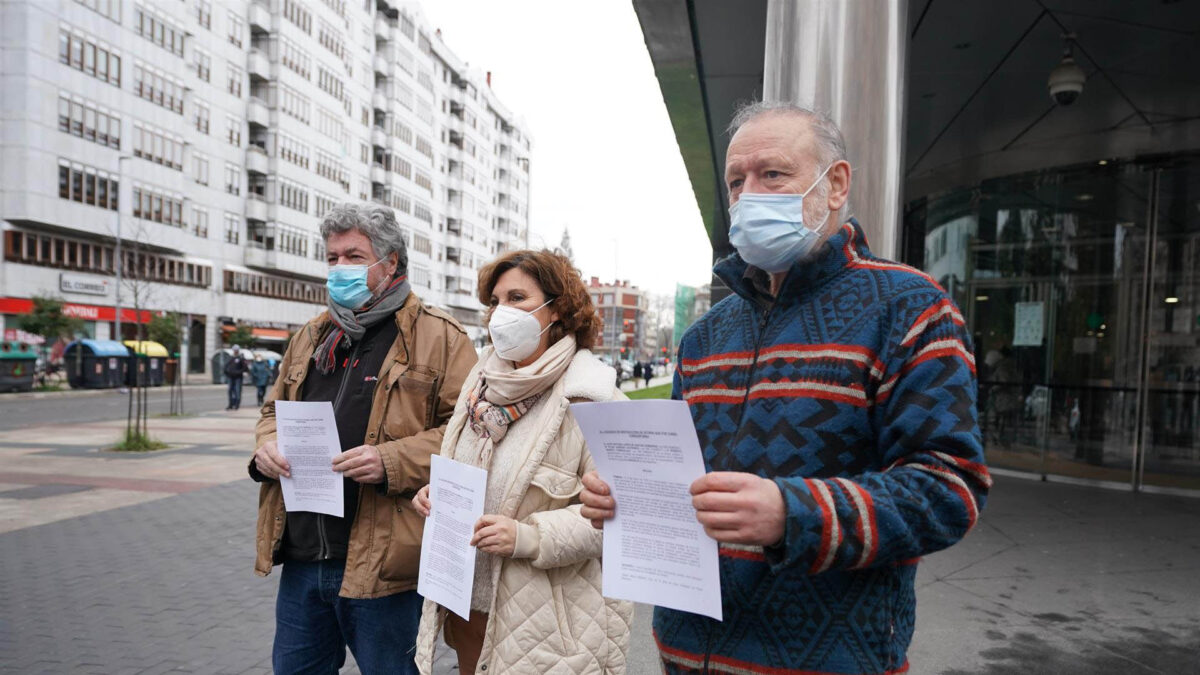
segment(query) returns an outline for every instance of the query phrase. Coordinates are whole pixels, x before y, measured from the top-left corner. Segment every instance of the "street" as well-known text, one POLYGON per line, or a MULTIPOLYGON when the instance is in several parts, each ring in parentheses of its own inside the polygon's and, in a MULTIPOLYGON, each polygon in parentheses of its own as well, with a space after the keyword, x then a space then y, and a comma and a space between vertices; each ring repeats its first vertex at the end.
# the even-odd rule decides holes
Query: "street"
MULTIPOLYGON (((123 454, 102 450, 124 427, 124 397, 67 395, 54 399, 0 399, 0 575, 0 673, 269 673, 277 573, 263 580, 252 573, 257 488, 245 474, 257 412, 252 406, 225 413, 222 388, 189 394, 193 416, 150 418, 151 433, 171 447, 160 452, 123 454)), ((917 575, 918 621, 909 657, 912 673, 1015 675, 1019 673, 1069 675, 1193 672, 1200 642, 1200 574, 1200 500, 1123 492, 1000 476, 979 524, 961 544, 924 558, 917 575)), ((637 607, 627 672, 638 675, 659 672, 647 606, 637 607)), ((436 673, 455 673, 453 651, 441 648, 436 673)), ((350 658, 344 673, 358 672, 350 658)))
MULTIPOLYGON (((32 398, 27 395, 0 394, 0 432, 34 426, 93 422, 123 418, 126 414, 129 395, 113 389, 82 392, 65 392, 53 394, 43 398, 32 398)), ((185 411, 189 414, 223 410, 226 404, 226 390, 224 385, 211 386, 189 386, 184 388, 185 411)), ((149 388, 150 417, 167 414, 170 409, 170 393, 167 387, 149 388)), ((255 391, 253 387, 245 387, 243 393, 243 409, 255 406, 255 391)))

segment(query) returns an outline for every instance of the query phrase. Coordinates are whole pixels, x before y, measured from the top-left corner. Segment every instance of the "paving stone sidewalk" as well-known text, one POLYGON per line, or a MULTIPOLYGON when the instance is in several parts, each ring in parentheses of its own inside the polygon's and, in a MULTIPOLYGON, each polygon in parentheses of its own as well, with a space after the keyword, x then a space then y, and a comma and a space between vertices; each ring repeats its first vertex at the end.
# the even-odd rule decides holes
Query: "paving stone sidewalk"
MULTIPOLYGON (((180 442, 178 449, 153 455, 114 457, 96 453, 87 437, 107 428, 45 430, 21 436, 0 435, 0 514, 11 518, 0 532, 0 673, 267 673, 278 575, 262 579, 251 573, 257 486, 244 477, 246 437, 253 425, 253 412, 179 420, 167 436, 180 442)), ((910 656, 911 673, 1009 675, 1125 675, 1200 673, 1200 499, 1143 495, 1000 476, 979 525, 960 545, 925 558, 918 573, 918 624, 910 656)), ((638 607, 628 670, 633 675, 658 672, 646 607, 638 607)), ((453 655, 444 651, 437 672, 453 673, 453 655)), ((357 672, 351 661, 343 672, 357 672)))

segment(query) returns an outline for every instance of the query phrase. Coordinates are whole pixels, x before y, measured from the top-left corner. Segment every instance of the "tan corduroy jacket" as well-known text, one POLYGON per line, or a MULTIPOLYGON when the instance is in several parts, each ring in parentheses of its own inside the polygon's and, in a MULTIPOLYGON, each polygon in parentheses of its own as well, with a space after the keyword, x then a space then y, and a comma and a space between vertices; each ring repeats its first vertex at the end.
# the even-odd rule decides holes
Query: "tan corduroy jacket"
MULTIPOLYGON (((581 432, 568 407, 573 402, 622 400, 626 396, 614 388, 615 372, 585 349, 577 352, 565 373, 529 411, 512 425, 495 452, 515 452, 520 462, 500 504, 499 513, 517 520, 520 527, 529 527, 538 544, 536 558, 506 558, 493 568, 492 591, 485 636, 476 672, 485 675, 496 673, 568 675, 616 675, 625 672, 633 610, 632 603, 606 598, 601 593, 601 562, 603 534, 580 515, 581 476, 595 467, 581 432)), ((417 643, 416 662, 421 673, 431 673, 437 636, 448 611, 427 599, 424 604, 417 643)), ((453 457, 454 447, 467 422, 465 399, 461 398, 447 429, 440 454, 453 457)), ((477 380, 480 366, 475 366, 463 391, 470 391, 477 380)), ((485 361, 492 348, 486 348, 482 357, 485 361)))
MULTIPOLYGON (((425 305, 412 293, 394 316, 399 332, 381 367, 364 443, 378 447, 386 474, 386 493, 368 485, 359 491, 359 503, 350 534, 345 572, 340 595, 351 598, 375 598, 415 589, 424 519, 414 511, 410 501, 416 490, 429 482, 430 455, 437 453, 465 378, 477 360, 477 354, 462 327, 445 312, 425 305)), ((279 375, 256 428, 256 448, 276 437, 274 401, 299 399, 312 362, 312 355, 332 324, 326 311, 297 331, 282 360, 279 375)), ((278 559, 286 518, 280 483, 274 479, 261 483, 257 527, 255 573, 266 576, 278 559)))

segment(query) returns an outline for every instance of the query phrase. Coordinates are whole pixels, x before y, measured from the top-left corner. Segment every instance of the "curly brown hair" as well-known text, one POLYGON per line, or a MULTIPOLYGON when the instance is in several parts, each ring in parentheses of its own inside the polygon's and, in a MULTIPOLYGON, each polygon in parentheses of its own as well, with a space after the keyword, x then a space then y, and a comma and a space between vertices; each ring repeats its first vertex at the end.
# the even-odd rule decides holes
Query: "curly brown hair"
POLYGON ((490 318, 492 311, 490 307, 492 293, 500 277, 510 269, 520 269, 534 279, 542 291, 551 301, 549 307, 558 314, 559 320, 549 328, 549 338, 551 345, 569 334, 574 334, 578 349, 591 349, 596 343, 602 323, 579 272, 565 256, 544 249, 540 250, 520 250, 508 252, 485 265, 478 273, 478 299, 489 308, 485 317, 485 325, 490 318))

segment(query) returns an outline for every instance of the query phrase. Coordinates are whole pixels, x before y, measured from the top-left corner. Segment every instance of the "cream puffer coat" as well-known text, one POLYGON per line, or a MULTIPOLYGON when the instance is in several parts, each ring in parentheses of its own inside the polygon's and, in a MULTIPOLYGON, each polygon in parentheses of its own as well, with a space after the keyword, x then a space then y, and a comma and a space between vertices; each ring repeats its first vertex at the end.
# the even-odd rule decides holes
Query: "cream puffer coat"
MULTIPOLYGON (((615 372, 586 350, 578 351, 560 380, 520 419, 511 426, 497 451, 520 452, 524 455, 501 504, 499 513, 536 529, 539 547, 536 559, 507 558, 495 566, 488 624, 476 672, 482 675, 498 675, 506 673, 605 674, 624 673, 633 613, 632 603, 604 598, 601 594, 602 533, 580 515, 581 475, 595 468, 580 431, 567 407, 574 402, 625 399, 614 387, 615 372)), ((421 673, 431 673, 435 644, 448 610, 425 600, 417 643, 416 663, 421 673)), ((481 366, 490 354, 487 348, 465 382, 442 444, 441 455, 451 456, 466 422, 466 395, 475 387, 481 366)))

